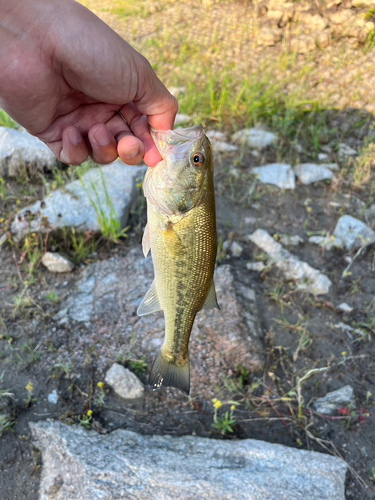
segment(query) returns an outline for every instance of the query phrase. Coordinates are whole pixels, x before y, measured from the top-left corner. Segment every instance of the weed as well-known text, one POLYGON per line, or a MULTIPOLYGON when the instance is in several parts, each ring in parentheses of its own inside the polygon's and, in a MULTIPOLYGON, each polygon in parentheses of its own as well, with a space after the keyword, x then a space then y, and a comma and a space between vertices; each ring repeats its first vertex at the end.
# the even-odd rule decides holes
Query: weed
MULTIPOLYGON (((0 389, 0 401, 8 397, 13 399, 15 394, 11 393, 9 389, 0 389)), ((4 377, 5 373, 4 370, 3 372, 0 376, 0 383, 1 383, 4 377)), ((0 434, 1 436, 1 432, 0 434)))
POLYGON ((106 407, 105 402, 105 395, 104 386, 103 382, 98 382, 97 386, 98 388, 98 392, 94 401, 94 404, 99 407, 100 410, 104 409, 106 407))
POLYGON ((88 410, 87 413, 78 418, 79 422, 79 424, 85 428, 86 430, 90 430, 91 429, 92 421, 92 414, 93 414, 92 410, 88 410))
POLYGON ((117 361, 125 367, 127 368, 139 377, 140 377, 146 373, 147 369, 147 362, 146 364, 145 359, 143 356, 141 360, 133 359, 132 359, 129 354, 123 355, 122 356, 119 352, 117 355, 117 361))
POLYGON ((6 188, 4 179, 0 177, 0 199, 4 200, 5 202, 7 195, 6 188))
POLYGON ((70 234, 71 241, 72 245, 71 254, 72 252, 72 259, 76 265, 77 264, 84 261, 95 251, 97 247, 97 243, 95 240, 91 239, 91 235, 85 235, 81 233, 76 234, 75 228, 72 228, 70 234))
POLYGON ((355 162, 353 176, 353 183, 356 188, 361 188, 365 184, 371 179, 371 171, 375 166, 375 142, 371 142, 366 144, 355 162))
POLYGON ((80 176, 81 183, 87 194, 94 209, 97 216, 97 219, 101 229, 101 232, 104 238, 114 243, 118 243, 121 237, 126 237, 126 233, 129 228, 128 226, 121 230, 121 224, 116 213, 114 206, 108 194, 106 185, 103 173, 100 170, 102 184, 105 195, 105 205, 103 206, 98 192, 94 183, 90 182, 90 189, 88 189, 83 180, 83 176, 80 176))
POLYGON ((14 129, 19 129, 19 125, 11 118, 3 110, 0 110, 0 126, 1 126, 14 129))
POLYGON ((365 43, 364 52, 365 54, 369 52, 375 48, 375 29, 372 29, 368 34, 365 43))
POLYGON ((27 396, 25 400, 24 398, 24 404, 25 408, 28 408, 31 404, 36 402, 37 401, 35 397, 34 398, 33 390, 34 390, 32 382, 29 381, 25 388, 27 392, 27 396))
POLYGON ((234 402, 231 402, 230 411, 226 411, 223 417, 218 417, 218 410, 222 407, 223 403, 217 399, 215 397, 212 401, 214 408, 214 413, 212 427, 218 431, 223 435, 227 433, 233 433, 234 431, 233 427, 236 425, 236 420, 234 417, 234 412, 238 403, 234 402))
POLYGON ((55 292, 51 291, 43 298, 48 301, 53 303, 57 303, 60 300, 58 296, 55 292))
POLYGON ((15 423, 13 419, 11 419, 8 415, 4 414, 1 414, 0 417, 0 437, 2 437, 3 433, 7 431, 13 431, 12 426, 13 428, 14 423, 15 423))

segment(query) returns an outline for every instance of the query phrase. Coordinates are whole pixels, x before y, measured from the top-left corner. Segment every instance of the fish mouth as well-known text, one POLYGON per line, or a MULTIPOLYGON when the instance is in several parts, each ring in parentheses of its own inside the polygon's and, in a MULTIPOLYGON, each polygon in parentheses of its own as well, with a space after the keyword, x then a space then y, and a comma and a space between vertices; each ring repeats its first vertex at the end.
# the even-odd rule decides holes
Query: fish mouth
POLYGON ((159 149, 165 149, 163 145, 175 146, 182 145, 186 143, 190 143, 196 141, 204 135, 204 131, 202 125, 196 125, 196 126, 185 128, 181 128, 174 130, 167 130, 163 131, 157 130, 151 127, 151 135, 159 149))

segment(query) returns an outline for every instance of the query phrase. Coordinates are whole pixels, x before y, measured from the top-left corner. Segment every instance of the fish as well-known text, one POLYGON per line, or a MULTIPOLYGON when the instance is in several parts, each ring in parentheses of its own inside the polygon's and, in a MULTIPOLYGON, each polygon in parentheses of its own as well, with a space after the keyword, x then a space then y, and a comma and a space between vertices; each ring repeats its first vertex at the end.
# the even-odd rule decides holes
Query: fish
POLYGON ((163 310, 165 319, 165 336, 164 341, 153 363, 149 377, 149 386, 155 390, 163 387, 175 387, 189 395, 190 389, 190 363, 188 346, 191 332, 196 315, 202 309, 219 308, 214 282, 214 272, 217 248, 214 177, 212 147, 201 125, 193 127, 166 131, 151 130, 152 137, 163 159, 154 167, 147 170, 142 188, 147 201, 147 221, 142 242, 143 253, 145 257, 151 252, 154 269, 154 281, 137 309, 137 314, 141 316, 163 310))

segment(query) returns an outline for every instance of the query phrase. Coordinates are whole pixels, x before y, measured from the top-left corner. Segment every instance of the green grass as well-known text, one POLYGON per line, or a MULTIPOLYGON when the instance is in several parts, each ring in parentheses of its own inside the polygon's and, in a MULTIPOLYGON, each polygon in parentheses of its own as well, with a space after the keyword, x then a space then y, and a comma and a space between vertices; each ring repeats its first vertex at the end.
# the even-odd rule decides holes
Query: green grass
POLYGON ((114 206, 109 196, 103 173, 100 170, 102 186, 105 194, 105 201, 103 207, 97 188, 93 182, 91 182, 89 187, 85 185, 83 177, 80 177, 81 182, 88 196, 97 216, 97 219, 101 229, 101 234, 105 239, 114 243, 118 243, 121 237, 127 237, 126 233, 129 227, 121 228, 121 223, 118 219, 114 206))
POLYGON ((3 110, 0 110, 0 126, 1 126, 14 129, 19 129, 19 125, 11 118, 3 110))

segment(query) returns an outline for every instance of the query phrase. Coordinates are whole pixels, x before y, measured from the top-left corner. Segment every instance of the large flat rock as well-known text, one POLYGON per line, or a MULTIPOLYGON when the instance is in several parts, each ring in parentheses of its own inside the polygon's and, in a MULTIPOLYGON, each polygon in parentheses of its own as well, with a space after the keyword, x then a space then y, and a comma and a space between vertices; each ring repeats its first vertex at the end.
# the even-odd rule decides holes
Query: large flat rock
POLYGON ((166 500, 172 499, 187 500, 198 499, 233 500, 345 500, 344 488, 346 465, 342 460, 325 454, 294 449, 285 446, 248 439, 240 441, 226 441, 187 436, 181 437, 140 435, 126 430, 117 430, 104 436, 75 426, 69 427, 59 422, 46 422, 30 423, 34 443, 42 452, 43 463, 39 496, 40 500, 96 500, 133 499, 166 500))
POLYGON ((30 232, 46 232, 64 228, 73 228, 77 230, 99 232, 100 228, 99 218, 103 216, 109 219, 113 210, 115 216, 123 228, 126 225, 131 207, 138 197, 137 180, 141 179, 147 167, 127 166, 119 160, 109 165, 89 170, 81 179, 68 184, 64 188, 53 192, 43 200, 39 200, 33 205, 26 207, 19 212, 12 223, 11 230, 14 239, 17 243, 30 232))
POLYGON ((29 134, 25 131, 20 131, 4 127, 0 127, 0 177, 9 178, 16 178, 25 168, 28 175, 32 176, 39 172, 42 173, 51 169, 60 163, 50 149, 41 141, 37 138, 29 134))
MULTIPOLYGON (((140 247, 131 250, 127 256, 122 258, 114 257, 108 260, 90 265, 84 271, 81 279, 61 304, 61 310, 54 316, 57 324, 71 324, 76 331, 75 325, 80 324, 89 329, 91 342, 97 346, 99 356, 97 361, 99 369, 105 369, 106 363, 115 358, 119 352, 131 352, 140 359, 145 356, 148 364, 151 364, 163 341, 165 332, 165 324, 162 312, 140 317, 136 316, 136 309, 153 281, 153 266, 150 258, 144 259, 140 247)), ((227 375, 230 369, 234 370, 236 365, 240 365, 251 371, 263 370, 265 351, 263 344, 263 334, 260 324, 256 297, 253 287, 241 282, 231 266, 224 265, 218 267, 215 273, 215 282, 218 300, 221 310, 203 310, 198 313, 192 332, 189 346, 191 366, 191 378, 192 392, 209 397, 215 396, 214 389, 227 375)), ((74 340, 77 352, 84 351, 88 339, 78 333, 74 340)))

